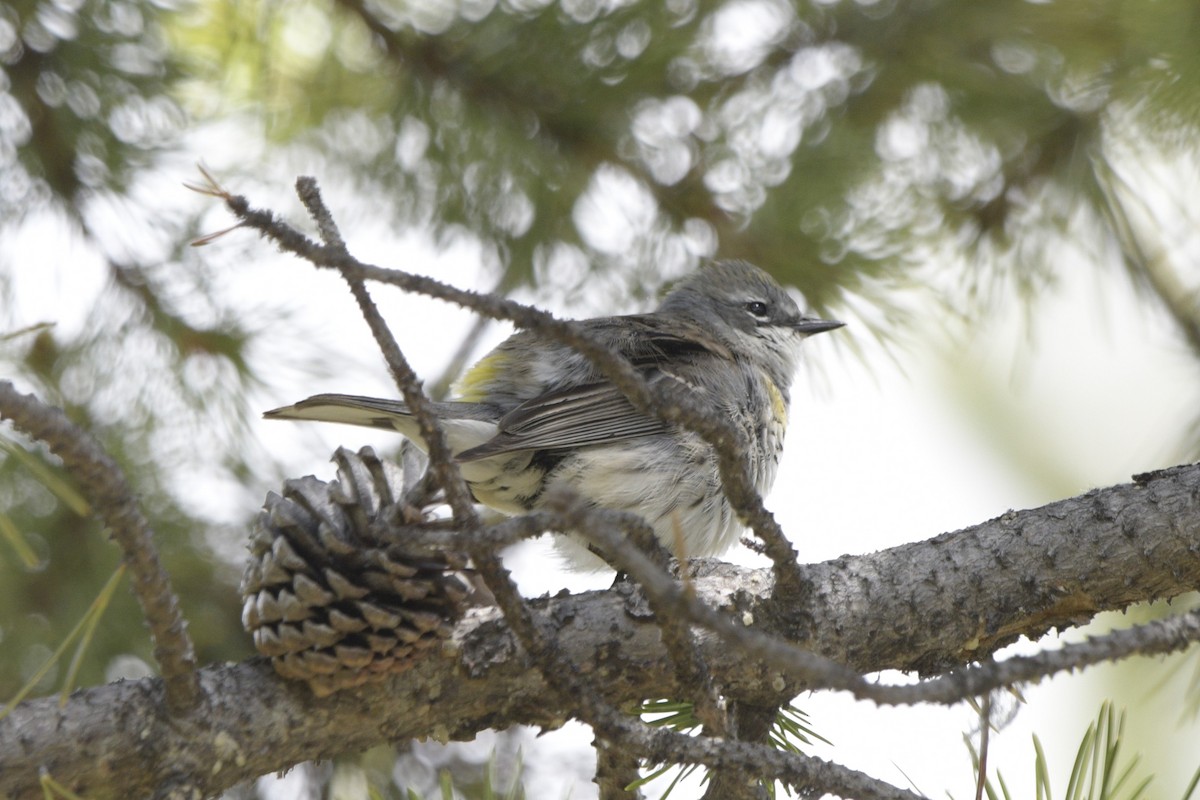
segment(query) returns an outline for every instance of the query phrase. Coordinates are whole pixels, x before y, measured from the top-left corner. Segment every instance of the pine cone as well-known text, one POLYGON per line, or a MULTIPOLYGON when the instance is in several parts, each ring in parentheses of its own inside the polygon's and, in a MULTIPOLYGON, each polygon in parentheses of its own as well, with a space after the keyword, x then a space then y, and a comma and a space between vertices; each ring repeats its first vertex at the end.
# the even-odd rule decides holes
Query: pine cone
POLYGON ((411 667, 423 652, 447 638, 471 601, 471 577, 466 556, 424 544, 403 541, 404 527, 376 525, 400 497, 406 475, 397 466, 380 460, 369 446, 355 454, 341 447, 335 455, 340 479, 327 484, 311 476, 285 482, 282 496, 270 493, 251 533, 251 558, 242 580, 243 624, 261 654, 268 657, 282 677, 305 680, 318 696, 399 673, 411 667))

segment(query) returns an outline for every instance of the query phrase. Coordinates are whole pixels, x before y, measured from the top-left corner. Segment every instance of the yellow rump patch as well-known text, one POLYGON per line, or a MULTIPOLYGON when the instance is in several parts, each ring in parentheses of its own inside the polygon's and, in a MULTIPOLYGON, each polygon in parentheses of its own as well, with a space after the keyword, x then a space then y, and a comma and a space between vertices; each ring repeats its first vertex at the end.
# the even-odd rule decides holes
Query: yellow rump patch
POLYGON ((482 402, 486 400, 489 387, 495 380, 508 361, 507 355, 503 353, 492 353, 479 360, 453 385, 452 391, 456 398, 464 402, 482 402))

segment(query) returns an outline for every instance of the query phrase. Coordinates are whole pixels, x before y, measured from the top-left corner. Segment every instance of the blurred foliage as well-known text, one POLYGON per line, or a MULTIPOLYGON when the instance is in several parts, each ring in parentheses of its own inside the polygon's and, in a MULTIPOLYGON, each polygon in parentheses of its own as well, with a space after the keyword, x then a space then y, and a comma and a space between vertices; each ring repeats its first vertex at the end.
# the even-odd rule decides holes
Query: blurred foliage
MULTIPOLYGON (((194 509, 204 502, 180 480, 200 462, 236 474, 249 474, 244 447, 244 393, 253 381, 245 360, 246 323, 217 308, 200 269, 185 282, 164 280, 162 264, 180 264, 194 220, 155 203, 138 185, 178 145, 188 120, 175 95, 182 76, 163 23, 172 9, 169 3, 49 2, 0 5, 0 246, 32 228, 61 239, 45 249, 87 254, 63 266, 41 261, 40 251, 0 251, 0 372, 64 410, 99 438, 127 471, 159 536, 159 544, 204 660, 244 657, 252 651, 239 634, 235 571, 216 563, 210 548, 211 521, 194 509), (53 286, 66 304, 88 309, 84 318, 23 321, 23 299, 53 286)), ((98 524, 69 499, 70 475, 61 474, 45 451, 5 432, 0 472, 0 507, 7 535, 0 537, 0 640, 8 657, 0 659, 0 698, 9 698, 70 632, 116 567, 120 557, 98 524)), ((153 668, 140 610, 128 592, 117 592, 90 644, 78 681, 85 685, 153 668)), ((64 665, 51 671, 40 691, 54 691, 63 680, 64 665)))
POLYGON ((28 2, 0 5, 0 203, 0 214, 6 217, 49 202, 72 214, 78 214, 87 191, 120 190, 133 170, 152 167, 151 153, 177 135, 184 121, 182 112, 171 96, 171 87, 178 78, 160 20, 165 5, 124 2, 28 2))
POLYGON ((1105 159, 1104 132, 1185 142, 1200 120, 1195 5, 1177 0, 1148 9, 1140 2, 1029 2, 818 3, 796 6, 777 0, 627 4, 580 0, 563 3, 368 3, 348 0, 338 3, 203 3, 177 28, 192 62, 189 98, 208 111, 262 104, 268 133, 278 141, 305 140, 338 157, 372 194, 394 198, 399 218, 449 231, 461 225, 497 248, 512 282, 548 277, 558 265, 583 263, 632 271, 642 283, 648 270, 674 275, 712 252, 750 258, 800 287, 818 310, 849 292, 866 295, 887 315, 888 290, 925 281, 936 263, 944 291, 946 262, 957 265, 954 290, 982 294, 999 269, 1032 287, 1046 274, 1064 235, 1078 235, 1079 216, 1100 241, 1116 244, 1093 165, 1105 159))
MULTIPOLYGON (((1072 800, 1136 800, 1150 795, 1148 790, 1154 779, 1141 766, 1139 753, 1126 757, 1125 736, 1126 713, 1106 701, 1102 704, 1095 721, 1091 722, 1080 740, 1062 797, 1072 800)), ((1005 783, 1002 773, 995 771, 996 781, 985 775, 984 790, 989 800, 1010 800, 1014 797, 1035 797, 1039 800, 1053 800, 1051 769, 1039 739, 1035 734, 1033 740, 1035 759, 1035 791, 1030 794, 1019 792, 1013 794, 1005 783)), ((1183 800, 1192 799, 1200 781, 1200 768, 1197 768, 1181 796, 1183 800)), ((969 737, 965 739, 978 778, 980 759, 978 752, 969 737)))
MULTIPOLYGON (((249 401, 262 367, 253 347, 279 320, 238 312, 221 293, 224 279, 247 260, 226 250, 227 264, 195 258, 185 244, 208 224, 202 208, 168 201, 157 176, 215 151, 222 173, 274 186, 261 154, 299 154, 327 180, 343 182, 389 229, 427 229, 446 247, 466 237, 480 244, 504 289, 528 283, 565 294, 586 293, 598 305, 648 294, 711 254, 749 258, 801 290, 815 311, 850 308, 879 337, 901 337, 931 301, 958 313, 984 313, 1010 287, 1031 298, 1080 252, 1098 267, 1121 266, 1170 311, 1186 341, 1200 354, 1196 272, 1162 235, 1167 229, 1196 231, 1194 174, 1200 107, 1200 7, 1190 0, 1070 0, 1041 4, 1022 0, 811 0, 662 0, 503 0, 249 0, 24 0, 0 5, 0 371, 57 405, 103 440, 141 493, 204 661, 248 654, 238 621, 235 567, 213 553, 226 540, 208 479, 245 491, 247 519, 267 477, 281 471, 248 437, 249 401), (37 286, 93 293, 84 319, 25 319, 19 300, 37 286), (66 241, 78 256, 56 266, 4 248, 32 229, 66 241)), ((35 445, 15 439, 0 457, 0 697, 10 696, 82 615, 118 562, 97 524, 72 510, 45 475, 12 454, 15 448, 56 469, 35 445)), ((119 592, 97 632, 81 682, 99 682, 129 655, 148 660, 149 647, 134 601, 119 592)))

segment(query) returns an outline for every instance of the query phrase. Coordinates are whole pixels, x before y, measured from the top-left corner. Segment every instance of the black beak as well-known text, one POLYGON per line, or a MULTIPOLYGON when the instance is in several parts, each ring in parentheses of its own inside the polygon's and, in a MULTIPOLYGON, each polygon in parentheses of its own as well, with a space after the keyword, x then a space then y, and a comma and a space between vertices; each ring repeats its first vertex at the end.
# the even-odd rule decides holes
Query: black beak
POLYGON ((815 318, 802 317, 792 324, 794 330, 807 336, 833 330, 844 326, 846 324, 840 321, 815 318))

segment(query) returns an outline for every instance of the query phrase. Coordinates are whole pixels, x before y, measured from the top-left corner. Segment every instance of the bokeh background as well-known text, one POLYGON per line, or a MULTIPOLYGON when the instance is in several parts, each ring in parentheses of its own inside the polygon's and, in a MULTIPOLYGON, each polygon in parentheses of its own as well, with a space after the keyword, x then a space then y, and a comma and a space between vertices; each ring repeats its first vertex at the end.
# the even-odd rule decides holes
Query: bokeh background
MULTIPOLYGON (((335 445, 395 447, 369 430, 261 422, 259 412, 320 391, 392 394, 382 362, 341 282, 237 229, 198 249, 188 243, 232 224, 218 202, 183 189, 202 162, 227 187, 308 227, 290 186, 298 174, 316 176, 355 256, 580 316, 647 310, 663 286, 712 255, 747 258, 772 272, 816 312, 848 321, 847 329, 813 340, 793 394, 796 407, 783 469, 770 502, 808 561, 916 540, 1199 456, 1200 424, 1200 8, 1188 0, 918 0, 662 0, 413 0, 0 3, 0 374, 67 410, 122 461, 152 518, 203 662, 243 659, 253 651, 240 627, 237 591, 248 526, 265 493, 291 475, 332 476, 327 457, 335 445)), ((70 480, 41 449, 0 426, 0 700, 14 696, 84 615, 118 565, 117 551, 73 496, 70 480)), ((1033 795, 1033 731, 1043 740, 1056 792, 1061 792, 1079 738, 1104 697, 1129 710, 1123 748, 1143 755, 1137 774, 1156 775, 1149 797, 1178 797, 1196 765, 1196 656, 1094 669, 1029 689, 993 742, 991 762, 1017 797, 1033 795)), ((238 796, 434 796, 441 767, 466 798, 519 779, 530 798, 592 797, 587 729, 572 725, 547 737, 511 731, 468 746, 385 749, 245 786, 238 796)), ((934 796, 971 797, 969 709, 876 709, 836 695, 797 699, 828 744, 813 751, 934 796)), ((426 299, 375 290, 405 351, 433 391, 511 331, 426 299)), ((150 672, 149 645, 135 603, 123 588, 108 605, 73 679, 63 658, 35 687, 38 693, 150 672)), ((608 583, 558 571, 542 542, 510 555, 527 593, 608 583)), ((1171 610, 1152 607, 1097 621, 1102 629, 1171 610)))

